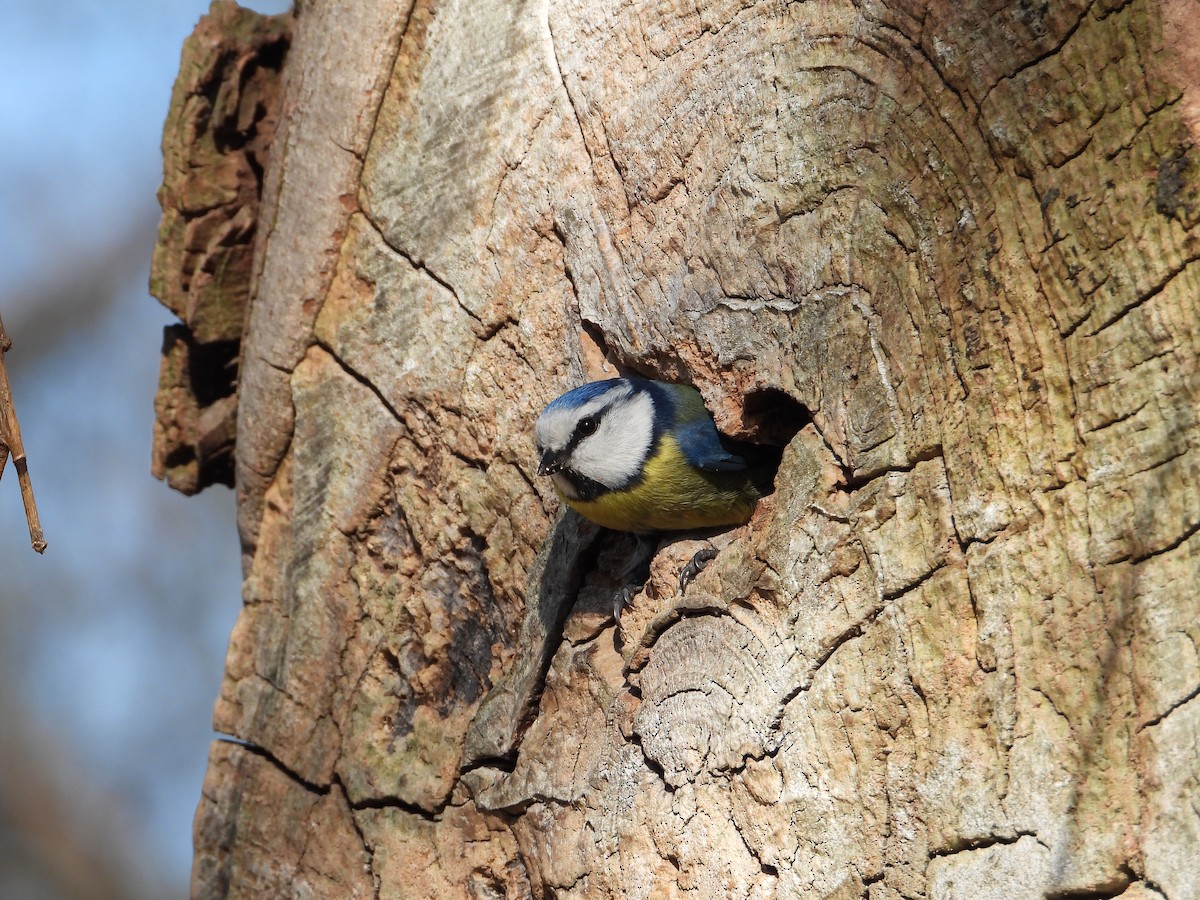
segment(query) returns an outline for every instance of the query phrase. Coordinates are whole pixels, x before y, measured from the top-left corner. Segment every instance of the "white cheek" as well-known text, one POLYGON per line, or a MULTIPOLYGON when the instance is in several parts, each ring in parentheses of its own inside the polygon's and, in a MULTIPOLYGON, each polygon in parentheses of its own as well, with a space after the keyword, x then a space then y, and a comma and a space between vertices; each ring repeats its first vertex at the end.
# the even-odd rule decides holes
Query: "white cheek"
POLYGON ((596 433, 582 441, 572 455, 571 466, 577 472, 609 488, 618 488, 637 476, 642 470, 653 436, 653 406, 650 396, 640 393, 630 401, 613 408, 604 416, 596 433))
POLYGON ((598 413, 613 401, 614 396, 619 398, 629 393, 629 388, 621 390, 611 390, 579 407, 547 409, 539 417, 535 426, 536 440, 541 450, 560 450, 569 444, 579 421, 584 417, 598 413))

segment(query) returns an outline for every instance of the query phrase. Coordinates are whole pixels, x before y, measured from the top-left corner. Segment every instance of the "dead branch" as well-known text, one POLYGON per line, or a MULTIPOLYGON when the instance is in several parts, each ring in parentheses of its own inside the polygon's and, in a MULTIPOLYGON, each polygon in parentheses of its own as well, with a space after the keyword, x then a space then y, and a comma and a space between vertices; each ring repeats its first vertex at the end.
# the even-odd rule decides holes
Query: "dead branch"
POLYGON ((46 547, 27 466, 19 425, 3 358, 12 345, 0 318, 0 476, 10 453, 17 473, 32 546, 37 553, 43 553, 46 547))

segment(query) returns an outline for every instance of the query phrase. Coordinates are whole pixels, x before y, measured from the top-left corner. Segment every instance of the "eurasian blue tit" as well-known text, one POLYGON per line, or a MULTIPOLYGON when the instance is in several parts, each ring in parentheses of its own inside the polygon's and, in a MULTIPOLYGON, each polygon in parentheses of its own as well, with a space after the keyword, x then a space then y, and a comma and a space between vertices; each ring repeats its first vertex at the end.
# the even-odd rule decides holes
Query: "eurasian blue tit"
POLYGON ((590 521, 613 530, 641 533, 740 525, 749 519, 759 498, 770 492, 778 455, 772 464, 752 464, 720 435, 698 391, 693 387, 638 378, 617 378, 585 384, 551 401, 537 420, 535 431, 539 459, 538 475, 550 475, 561 499, 590 521))

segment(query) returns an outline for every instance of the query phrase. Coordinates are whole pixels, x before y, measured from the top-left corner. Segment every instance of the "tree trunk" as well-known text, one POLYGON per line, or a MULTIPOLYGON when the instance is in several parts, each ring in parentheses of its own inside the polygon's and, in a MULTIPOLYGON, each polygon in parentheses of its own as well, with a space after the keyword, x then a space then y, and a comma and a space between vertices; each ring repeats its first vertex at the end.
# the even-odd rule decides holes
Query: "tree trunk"
POLYGON ((214 724, 237 741, 216 741, 197 818, 193 896, 454 897, 1200 897, 1200 431, 1198 397, 1200 34, 1193 0, 760 2, 522 3, 505 0, 305 0, 296 14, 256 239, 253 293, 241 353, 235 466, 247 581, 214 724), (631 541, 580 526, 535 474, 532 421, 562 389, 621 370, 696 385, 727 435, 787 445, 775 492, 682 595, 674 577, 698 541, 663 542, 646 587, 614 624, 609 602, 631 541))

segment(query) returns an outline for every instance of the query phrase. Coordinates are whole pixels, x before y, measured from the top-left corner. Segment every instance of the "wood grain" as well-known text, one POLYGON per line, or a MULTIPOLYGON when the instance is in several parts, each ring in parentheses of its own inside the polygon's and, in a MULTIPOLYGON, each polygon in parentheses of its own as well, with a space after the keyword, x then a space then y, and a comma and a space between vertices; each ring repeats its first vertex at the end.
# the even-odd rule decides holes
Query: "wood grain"
POLYGON ((1157 2, 864 2, 361 2, 306 0, 287 65, 281 152, 273 155, 239 405, 238 477, 247 565, 246 606, 232 641, 216 725, 254 749, 238 766, 215 756, 197 823, 196 897, 252 895, 255 867, 310 852, 291 803, 323 808, 314 829, 362 850, 375 896, 716 897, 1199 896, 1196 743, 1200 734, 1200 515, 1197 155, 1182 105, 1195 71, 1175 65, 1157 2), (681 598, 673 581, 696 542, 667 545, 617 627, 603 612, 627 546, 610 537, 582 540, 535 469, 531 423, 549 398, 602 370, 603 356, 623 370, 695 384, 729 435, 792 434, 774 493, 747 526, 721 537, 719 556, 681 598), (765 422, 749 399, 787 396, 765 422))

